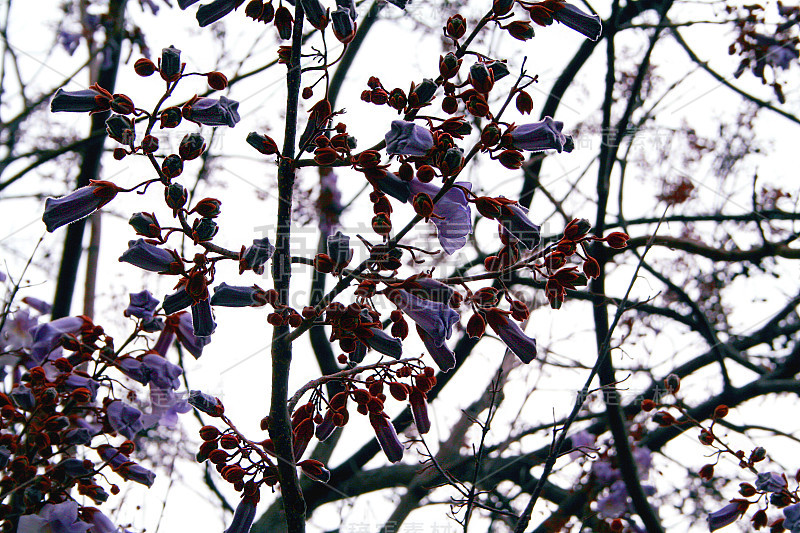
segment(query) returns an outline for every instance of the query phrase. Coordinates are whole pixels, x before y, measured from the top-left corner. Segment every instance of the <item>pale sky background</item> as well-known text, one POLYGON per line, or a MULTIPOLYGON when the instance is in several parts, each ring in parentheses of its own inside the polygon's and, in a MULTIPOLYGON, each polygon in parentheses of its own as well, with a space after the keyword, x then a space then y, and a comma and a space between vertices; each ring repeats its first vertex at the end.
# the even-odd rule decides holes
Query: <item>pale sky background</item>
MULTIPOLYGON (((266 234, 274 243, 275 167, 243 142, 248 131, 268 132, 282 145, 281 107, 286 95, 283 65, 234 86, 229 96, 240 102, 241 122, 233 129, 220 128, 211 148, 225 156, 217 160, 211 183, 224 185, 218 244, 234 250, 266 234)), ((433 31, 424 37, 396 7, 387 5, 359 55, 358 64, 341 91, 337 106, 349 111, 342 119, 364 148, 382 138, 396 112, 359 101, 369 75, 377 75, 388 89, 438 75, 440 11, 423 3, 409 7, 416 20, 429 24, 433 31)), ((256 441, 267 437, 257 426, 269 408, 269 329, 263 327, 264 309, 214 309, 219 327, 200 361, 187 361, 191 386, 221 397, 236 426, 256 441)), ((231 77, 238 61, 250 50, 255 58, 244 63, 243 72, 274 54, 273 27, 256 24, 236 12, 211 28, 199 29, 194 18, 196 6, 184 12, 163 6, 157 17, 142 12, 137 2, 130 1, 128 10, 145 31, 155 60, 163 46, 180 47, 189 72, 219 69, 231 77), (208 35, 226 30, 224 52, 208 35)), ((99 292, 95 315, 116 338, 125 338, 130 327, 120 313, 127 303, 127 293, 147 288, 159 298, 172 291, 173 278, 157 277, 116 261, 134 235, 126 220, 135 211, 150 211, 155 203, 162 226, 171 220, 162 206, 160 187, 154 187, 144 196, 125 194, 104 209, 99 292)), ((201 467, 180 463, 174 477, 162 472, 149 493, 136 487, 127 494, 117 521, 150 531, 221 531, 229 523, 202 484, 201 467)), ((87 58, 82 47, 71 57, 52 45, 52 31, 60 21, 53 2, 15 3, 7 41, 19 54, 26 77, 35 75, 34 87, 51 87, 87 58), (34 15, 32 5, 50 6, 34 15)), ((539 84, 531 87, 535 118, 553 81, 584 38, 566 27, 536 28, 536 38, 524 44, 494 33, 475 48, 508 59, 512 74, 517 72, 526 54, 528 73, 539 75, 539 84)), ((556 383, 540 382, 535 362, 527 371, 515 370, 505 391, 507 397, 494 424, 500 434, 515 423, 562 417, 568 413, 587 371, 565 370, 556 383)), ((688 119, 702 136, 716 136, 714 116, 732 116, 740 99, 703 72, 689 70, 686 82, 666 99, 658 121, 676 128, 688 119)), ((43 232, 40 201, 7 199, 30 193, 32 176, 3 192, 9 212, 0 231, 0 269, 17 274, 43 232)), ((503 349, 496 340, 482 340, 459 376, 431 409, 433 427, 427 441, 435 443, 474 397, 459 392, 484 389, 503 349)), ((594 349, 589 306, 558 313, 543 309, 535 313, 527 330, 557 358, 559 349, 592 365, 594 349)), ((796 125, 764 110, 756 123, 771 139, 771 149, 756 161, 762 183, 796 184, 796 125)), ((565 123, 565 132, 573 131, 576 123, 598 116, 605 45, 600 45, 582 74, 583 86, 569 89, 556 118, 565 123)), ((397 493, 360 498, 356 504, 334 504, 313 515, 308 531, 331 529, 340 512, 351 526, 366 524, 374 532, 392 510, 397 493)), ((582 172, 600 144, 597 132, 576 136, 576 151, 547 159, 543 181, 557 188, 582 172)), ((27 278, 33 285, 24 293, 50 301, 64 229, 46 236, 27 278)), ((731 36, 713 25, 681 30, 694 49, 727 76, 736 66, 726 53, 731 36)), ((483 163, 468 167, 462 175, 480 189, 515 198, 520 189, 521 174, 483 163)), ((673 353, 697 354, 706 346, 693 335, 677 335, 669 346, 640 344, 627 347, 623 356, 644 363, 661 361, 665 371, 673 353)), ((132 72, 138 49, 120 71, 116 91, 129 94, 140 108, 153 106, 163 85, 157 76, 141 80, 132 72)), ((790 288, 765 282, 757 288, 768 303, 733 309, 732 324, 756 327, 790 288)), ((108 157, 100 176, 127 187, 153 175, 148 163, 133 157, 118 163, 108 157)), ((660 75, 669 82, 686 72, 687 59, 671 38, 664 38, 652 56, 660 75)), ((354 233, 374 236, 364 226, 370 206, 363 196, 343 219, 344 230, 351 235, 357 262, 367 254, 354 233)), ((307 340, 295 342, 292 388, 296 388, 318 374, 307 340)), ((351 444, 340 445, 331 462, 334 467, 373 434, 365 418, 354 415, 345 435, 351 444)), ((88 118, 73 113, 38 117, 42 132, 88 132, 88 118)), ((652 180, 645 173, 633 172, 627 178, 626 217, 640 214, 636 192, 653 197, 652 180)), ((445 506, 433 506, 414 513, 405 526, 410 533, 415 523, 451 528, 457 524, 445 518, 445 506)), ((216 281, 271 287, 272 280, 250 274, 237 279, 233 263, 219 270, 216 281)), ((357 172, 337 170, 344 201, 350 200, 364 185, 357 172)), ((296 254, 314 255, 318 236, 310 226, 296 230, 296 254)), ((672 134, 665 130, 644 132, 640 137, 642 157, 647 157, 672 134)), ((688 457, 702 467, 699 445, 691 431, 669 449, 686 451, 688 457)), ((673 17, 706 18, 715 9, 701 1, 673 11, 673 17)), ((749 192, 721 188, 715 198, 749 210, 749 192)), ((173 102, 177 103, 206 88, 202 77, 183 80, 173 102)), ((49 165, 36 172, 56 178, 44 184, 54 196, 67 193, 57 166, 49 165)), ((747 74, 734 83, 770 101, 771 90, 747 74)), ((185 122, 178 129, 158 134, 163 147, 195 129, 185 122)), ((665 509, 662 515, 667 530, 689 530, 689 523, 665 509)), ((628 284, 633 268, 618 267, 610 283, 613 291, 628 284)), ((633 298, 646 298, 658 291, 658 284, 642 279, 635 287, 633 298)), ((308 286, 307 267, 297 266, 292 286, 304 296, 308 286)), ((641 35, 619 38, 619 49, 629 46, 639 58, 644 41, 641 35)), ((409 206, 395 206, 394 227, 402 227, 413 215, 409 206)), ((310 168, 300 172, 301 189, 314 189, 319 176, 310 168)), ((698 187, 718 187, 706 168, 691 176, 698 187)), ((800 110, 797 88, 786 86, 787 110, 800 110)), ((492 229, 478 226, 479 243, 496 248, 492 229)), ((189 186, 200 163, 188 162, 180 181, 189 186)), ((184 414, 188 438, 198 441, 194 419, 184 414)), ((406 355, 422 351, 413 333, 405 344, 406 355)), ((65 89, 84 89, 89 81, 84 72, 65 89)), ((489 2, 473 2, 464 11, 480 15, 489 2)), ((504 119, 520 123, 530 121, 512 109, 504 119)), ((654 481, 663 494, 673 490, 667 478, 654 481)), ((547 433, 525 442, 532 447, 551 438, 547 433)), ((590 203, 575 215, 594 219, 590 203)), ((608 2, 593 5, 604 18, 608 14, 608 2)), ((83 294, 77 291, 72 312, 79 312, 83 294)), ((564 458, 556 465, 567 473, 574 469, 564 458)), ((331 56, 337 56, 340 44, 330 39, 331 56)), ((656 459, 657 470, 669 469, 669 461, 656 459)), ((271 499, 264 491, 259 514, 271 499)), ((416 462, 415 452, 407 451, 405 462, 416 462)), ((799 67, 795 63, 786 77, 796 77, 799 67)), ((385 458, 379 454, 369 465, 381 465, 385 458)), ((395 403, 387 411, 394 415, 403 407, 395 403)), ((486 524, 478 518, 473 527, 482 531, 486 524)), ((234 490, 226 490, 232 504, 236 503, 234 490)), ((562 228, 545 228, 545 233, 558 233, 562 228)), ((197 198, 207 196, 201 184, 197 198)), ((747 417, 745 408, 735 416, 747 417)), ((749 374, 733 377, 745 381, 749 374)))

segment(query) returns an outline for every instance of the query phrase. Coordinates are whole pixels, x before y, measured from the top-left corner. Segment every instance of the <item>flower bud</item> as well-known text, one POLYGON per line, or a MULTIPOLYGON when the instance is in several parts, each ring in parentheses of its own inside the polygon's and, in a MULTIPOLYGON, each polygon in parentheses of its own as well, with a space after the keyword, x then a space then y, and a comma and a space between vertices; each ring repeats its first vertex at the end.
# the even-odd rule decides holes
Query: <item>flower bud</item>
POLYGON ((162 161, 161 169, 163 173, 167 178, 171 179, 180 175, 183 170, 183 161, 179 155, 171 154, 162 161))
POLYGON ((524 161, 524 157, 520 151, 514 150, 505 150, 499 154, 498 159, 501 164, 505 167, 509 169, 516 169, 521 168, 524 161))
POLYGON ((228 78, 222 73, 217 71, 213 71, 206 74, 208 84, 212 89, 217 90, 223 90, 227 87, 228 83, 228 78))
POLYGON ((203 137, 196 133, 191 133, 184 136, 179 146, 179 154, 181 159, 186 160, 192 160, 197 158, 204 152, 206 145, 203 137))
POLYGON ((444 56, 440 56, 439 67, 440 75, 446 80, 450 79, 457 75, 458 72, 463 60, 458 58, 453 52, 450 52, 444 56))
POLYGON ((157 138, 151 135, 147 135, 142 141, 141 145, 142 149, 145 154, 151 154, 157 151, 159 146, 159 142, 157 138))
POLYGON ((174 82, 180 78, 182 68, 181 67, 180 57, 181 51, 172 46, 163 49, 160 64, 160 72, 161 76, 165 81, 174 82))
POLYGON ((134 104, 131 99, 127 96, 123 94, 114 94, 110 104, 111 110, 117 113, 124 115, 130 114, 134 112, 135 108, 134 104))
POLYGON ((157 69, 154 63, 150 59, 146 58, 140 58, 135 62, 134 67, 136 74, 142 77, 147 77, 152 75, 157 69))
POLYGON ((276 28, 278 29, 279 37, 284 40, 290 39, 292 35, 293 18, 289 10, 285 6, 281 5, 276 11, 274 21, 276 28))
POLYGON ((534 37, 534 31, 532 27, 528 22, 522 21, 513 21, 506 26, 505 28, 511 36, 518 40, 525 41, 534 37))
POLYGON ((161 228, 154 214, 141 212, 133 214, 129 219, 129 223, 134 229, 137 235, 140 235, 149 238, 160 238, 161 234, 161 228))
POLYGON ((193 209, 188 213, 198 213, 201 217, 216 218, 220 213, 220 207, 221 203, 219 200, 212 198, 205 198, 197 203, 193 209))
POLYGON ((182 119, 182 114, 180 108, 176 107, 171 107, 166 109, 161 113, 160 118, 160 128, 173 128, 177 127, 180 123, 182 119))
POLYGON ((168 206, 173 209, 174 213, 175 213, 185 205, 188 199, 188 192, 180 183, 171 183, 165 190, 165 201, 168 206))
POLYGON ((466 20, 460 14, 456 14, 448 19, 445 28, 446 35, 452 39, 457 40, 464 36, 466 29, 466 20))
POLYGON ((523 90, 520 90, 517 95, 515 100, 515 104, 519 112, 523 114, 530 114, 533 108, 533 101, 529 93, 523 90))
POLYGON ((729 409, 726 405, 719 405, 715 408, 713 416, 715 419, 719 419, 723 418, 728 415, 729 409))
POLYGON ((604 238, 609 246, 614 249, 623 249, 627 247, 627 243, 630 238, 626 233, 620 232, 613 232, 604 238))
POLYGON ((112 114, 106 121, 106 132, 111 138, 124 145, 132 145, 135 138, 135 132, 133 122, 125 116, 117 114, 112 114))
POLYGON ((247 136, 246 140, 251 146, 264 155, 270 155, 277 154, 279 150, 277 145, 271 137, 264 135, 260 135, 254 132, 250 132, 247 136))

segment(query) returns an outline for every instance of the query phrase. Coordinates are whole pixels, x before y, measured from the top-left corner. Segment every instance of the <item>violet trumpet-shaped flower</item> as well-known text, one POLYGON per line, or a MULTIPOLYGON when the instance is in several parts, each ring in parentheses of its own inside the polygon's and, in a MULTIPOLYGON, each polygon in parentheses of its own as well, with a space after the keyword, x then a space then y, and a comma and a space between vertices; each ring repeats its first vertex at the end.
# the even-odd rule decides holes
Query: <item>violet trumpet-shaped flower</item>
POLYGON ((436 346, 441 346, 452 336, 452 327, 459 319, 459 314, 449 307, 438 302, 423 299, 415 296, 404 290, 400 289, 391 291, 389 295, 390 299, 422 329, 430 336, 436 346))
POLYGON ((400 120, 394 120, 391 125, 391 129, 385 136, 387 153, 392 154, 421 157, 425 155, 434 145, 433 137, 430 130, 414 123, 400 120))
POLYGON ((311 25, 320 30, 324 30, 328 21, 325 8, 322 5, 319 0, 300 0, 302 6, 306 16, 311 25))
POLYGON ((170 362, 166 359, 158 354, 150 352, 146 354, 142 357, 142 363, 149 371, 148 376, 150 382, 157 387, 164 389, 175 389, 179 388, 180 384, 179 376, 184 372, 181 367, 170 362))
POLYGON ((390 172, 386 172, 382 177, 375 180, 377 187, 384 193, 398 200, 403 203, 407 203, 411 195, 410 190, 409 182, 404 181, 394 174, 390 172))
POLYGON ((265 300, 263 297, 264 291, 254 286, 249 287, 243 286, 232 286, 223 282, 214 288, 214 292, 209 301, 212 306, 235 307, 259 306, 265 304, 265 300))
POLYGON ((89 185, 78 189, 66 196, 59 198, 46 198, 45 208, 42 218, 48 232, 52 232, 60 227, 77 221, 86 217, 112 200, 120 190, 116 185, 107 181, 91 181, 89 185))
POLYGON ((64 91, 62 88, 57 90, 51 103, 51 112, 89 112, 100 111, 109 109, 111 97, 110 93, 104 94, 92 88, 78 91, 64 91))
POLYGON ((213 319, 211 307, 208 298, 192 305, 191 310, 193 330, 195 337, 208 337, 213 333, 216 328, 216 324, 213 319))
POLYGON ((715 531, 733 523, 741 517, 744 511, 742 502, 733 501, 719 510, 718 510, 708 514, 707 519, 709 531, 715 531))
POLYGON ((63 383, 63 389, 70 392, 80 388, 85 388, 90 392, 90 396, 92 403, 96 398, 96 394, 100 386, 98 382, 93 379, 73 373, 67 376, 63 383))
POLYGON ((340 42, 349 42, 355 35, 355 30, 356 28, 354 20, 351 15, 349 10, 343 8, 339 8, 331 13, 331 17, 334 34, 340 42))
POLYGON ((238 504, 232 521, 230 525, 225 531, 224 533, 248 533, 252 525, 256 511, 256 504, 251 500, 253 499, 245 496, 238 504))
POLYGON ((382 450, 391 463, 395 463, 401 460, 404 452, 404 448, 398 437, 395 429, 392 423, 384 413, 378 414, 369 413, 369 420, 375 432, 379 444, 382 450))
POLYGON ((450 302, 455 292, 453 288, 445 284, 426 276, 420 276, 412 280, 421 287, 414 289, 414 294, 430 300, 436 301, 446 305, 450 302))
POLYGON ((150 390, 150 402, 151 408, 149 413, 144 413, 142 420, 143 424, 146 429, 157 425, 161 425, 172 428, 178 423, 178 415, 191 411, 191 407, 184 397, 170 388, 160 388, 151 383, 150 390))
POLYGON ((22 302, 35 310, 39 313, 43 315, 50 313, 52 309, 52 305, 49 303, 34 297, 28 296, 22 298, 22 302))
POLYGON ((210 336, 197 336, 194 332, 193 318, 191 313, 182 313, 179 318, 176 333, 179 341, 183 347, 187 349, 197 360, 202 354, 203 348, 212 341, 210 336))
POLYGON ((119 530, 108 517, 99 510, 95 508, 88 508, 84 507, 83 511, 85 515, 89 511, 89 521, 92 528, 92 533, 117 533, 119 530))
POLYGON ((524 207, 515 203, 513 204, 506 204, 501 207, 501 214, 497 217, 505 231, 517 239, 527 249, 533 249, 540 243, 540 226, 532 222, 528 217, 528 210, 524 207))
MULTIPOLYGON (((432 221, 437 228, 438 239, 445 252, 450 255, 463 247, 466 243, 468 235, 472 233, 471 210, 465 194, 461 189, 454 187, 448 190, 434 205, 432 221)), ((411 195, 415 196, 420 193, 428 194, 433 199, 440 192, 440 187, 414 179, 409 183, 411 195)), ((458 182, 456 184, 471 191, 471 182, 458 182)))
POLYGON ((219 99, 207 98, 200 98, 189 106, 186 114, 186 118, 202 125, 213 126, 226 126, 233 127, 241 120, 238 111, 239 102, 229 99, 221 95, 219 99))
POLYGON ((212 416, 218 416, 224 412, 224 409, 220 401, 216 398, 197 390, 191 390, 189 395, 188 402, 191 406, 203 412, 212 416))
POLYGON ((254 239, 252 245, 246 248, 242 254, 240 261, 240 274, 248 269, 252 270, 259 275, 263 274, 264 270, 264 266, 268 260, 272 257, 275 251, 275 247, 270 243, 269 238, 265 237, 261 239, 254 239))
POLYGON ((427 398, 424 392, 413 386, 409 395, 409 403, 411 407, 412 414, 417 430, 421 434, 425 434, 430 430, 431 424, 428 414, 427 405, 427 398))
POLYGON ((137 409, 124 403, 118 399, 110 403, 107 408, 108 419, 111 426, 114 430, 129 439, 133 439, 139 431, 143 430, 142 417, 142 413, 137 409))
POLYGON ((87 445, 91 443, 92 435, 90 431, 86 428, 74 428, 76 429, 67 430, 62 437, 62 444, 71 445, 87 445))
POLYGON ((165 296, 162 306, 164 311, 168 316, 192 305, 193 301, 182 285, 175 293, 165 296))
POLYGON ((36 326, 30 330, 32 338, 30 357, 30 362, 35 366, 40 365, 56 348, 63 335, 76 334, 80 332, 84 324, 84 319, 77 317, 64 317, 54 321, 36 326))
POLYGON ((571 136, 564 135, 561 131, 563 128, 563 122, 554 120, 550 117, 546 117, 542 121, 523 125, 515 127, 510 133, 514 147, 520 150, 524 150, 536 152, 553 149, 560 153, 563 151, 570 152, 574 149, 574 143, 571 136))
POLYGON ((177 262, 176 258, 172 253, 168 251, 146 242, 143 238, 133 241, 128 241, 129 248, 123 253, 119 259, 120 262, 126 262, 145 270, 153 272, 164 273, 168 272, 172 263, 177 262))
POLYGON ((203 27, 207 26, 219 20, 233 11, 238 5, 242 3, 242 0, 215 0, 209 4, 201 5, 197 12, 196 17, 200 26, 203 27))
POLYGON ((400 339, 391 336, 379 328, 374 327, 369 329, 373 336, 367 337, 361 339, 366 345, 380 353, 391 357, 398 360, 402 354, 402 343, 400 339))
POLYGON ((454 352, 444 343, 438 347, 432 337, 417 325, 416 329, 419 336, 425 345, 426 349, 442 372, 448 371, 455 367, 456 361, 454 352))
POLYGON ((558 10, 553 13, 553 19, 578 32, 593 41, 597 41, 601 35, 602 29, 602 24, 598 15, 589 15, 584 12, 575 6, 567 3, 563 8, 558 10))
POLYGON ((30 348, 32 341, 32 331, 36 326, 38 322, 38 317, 31 317, 28 310, 21 309, 9 315, 0 333, 0 351, 13 351, 22 348, 30 348))
POLYGON ((800 532, 800 502, 786 507, 783 510, 784 517, 783 527, 792 533, 796 533, 800 532))
POLYGON ((132 462, 124 465, 117 471, 125 480, 133 481, 149 487, 151 487, 154 482, 156 475, 155 473, 145 468, 138 464, 132 462))
POLYGON ((131 317, 131 316, 142 319, 147 318, 152 318, 156 308, 160 302, 152 296, 151 292, 144 290, 138 293, 129 293, 130 302, 129 306, 123 311, 124 316, 131 317))
POLYGON ((536 340, 526 335, 517 324, 515 320, 510 320, 503 312, 496 308, 492 308, 487 313, 487 321, 490 326, 506 345, 522 362, 527 364, 536 358, 536 340))
POLYGON ((776 472, 763 472, 757 474, 757 479, 755 483, 756 490, 774 493, 783 491, 787 486, 787 481, 784 476, 776 472))
POLYGON ((78 519, 78 505, 76 501, 69 500, 58 504, 46 504, 37 515, 26 515, 20 516, 17 529, 17 533, 42 533, 46 532, 69 533, 85 533, 90 529, 90 525, 78 519))

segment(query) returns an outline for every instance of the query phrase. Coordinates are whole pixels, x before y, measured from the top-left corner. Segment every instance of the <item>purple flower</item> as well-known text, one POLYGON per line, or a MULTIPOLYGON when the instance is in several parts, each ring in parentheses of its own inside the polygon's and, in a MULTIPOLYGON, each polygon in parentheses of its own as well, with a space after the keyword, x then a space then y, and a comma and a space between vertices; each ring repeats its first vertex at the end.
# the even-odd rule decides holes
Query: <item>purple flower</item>
POLYGON ((142 357, 142 364, 149 370, 148 375, 150 382, 157 387, 167 389, 177 389, 180 385, 179 377, 183 372, 180 366, 175 365, 171 363, 166 359, 158 354, 150 352, 146 354, 142 357))
POLYGON ((99 446, 97 450, 100 457, 114 469, 118 468, 123 464, 130 461, 130 459, 116 448, 109 445, 105 444, 99 446))
POLYGON ((177 262, 177 258, 170 252, 148 243, 143 239, 139 239, 134 241, 128 241, 129 248, 122 255, 119 259, 120 262, 126 262, 145 270, 153 272, 165 273, 169 271, 172 263, 177 262))
POLYGON ((224 409, 220 401, 216 398, 197 390, 191 390, 189 395, 188 402, 191 406, 203 412, 212 416, 219 416, 224 410, 224 409))
POLYGON ((763 473, 758 473, 755 485, 757 490, 775 493, 778 492, 782 492, 787 486, 787 482, 784 476, 776 472, 761 472, 763 473))
POLYGON ((241 0, 214 0, 211 4, 201 5, 197 12, 196 17, 200 26, 203 27, 207 26, 217 21, 231 12, 243 1, 241 0))
POLYGON ((138 318, 151 318, 154 314, 154 312, 159 303, 159 301, 153 297, 149 291, 145 290, 138 293, 129 293, 130 302, 129 306, 123 311, 124 316, 128 317, 132 316, 138 318))
POLYGON ((200 124, 210 126, 226 126, 233 127, 241 120, 238 111, 239 102, 229 99, 224 96, 220 96, 219 100, 210 98, 200 98, 188 107, 188 112, 186 118, 200 124))
POLYGON ((323 30, 327 24, 326 10, 322 5, 319 0, 300 0, 302 7, 309 22, 317 29, 323 30))
POLYGON ((412 387, 411 391, 409 394, 409 403, 411 407, 413 418, 418 431, 421 434, 425 434, 430 430, 431 424, 428 414, 427 405, 427 397, 418 387, 412 387))
POLYGON ((399 120, 394 120, 391 125, 391 129, 385 136, 387 153, 392 154, 421 157, 425 155, 434 145, 432 134, 428 129, 411 122, 399 120))
POLYGON ((563 122, 555 121, 550 117, 546 117, 542 121, 523 125, 514 128, 510 133, 514 147, 520 150, 526 150, 535 152, 553 149, 558 151, 559 153, 563 151, 572 152, 574 145, 572 138, 561 133, 563 126, 563 122))
POLYGON ((84 319, 77 317, 64 317, 45 324, 38 325, 30 330, 32 338, 31 351, 31 360, 35 366, 41 364, 45 359, 57 346, 63 335, 72 334, 76 334, 81 331, 84 324, 84 319))
POLYGON ((26 310, 18 310, 9 316, 0 333, 0 350, 5 351, 13 351, 22 348, 30 348, 32 341, 32 331, 38 322, 38 318, 30 316, 30 313, 26 310))
POLYGON ((608 494, 598 499, 597 506, 598 512, 605 517, 610 518, 617 518, 624 514, 628 506, 628 495, 624 481, 618 480, 613 483, 609 490, 608 494))
POLYGON ((578 8, 570 4, 566 4, 563 8, 553 13, 553 18, 559 22, 583 35, 593 41, 597 41, 601 35, 602 29, 602 24, 598 15, 589 15, 585 13, 578 8))
POLYGON ((139 360, 132 357, 124 357, 117 360, 117 366, 122 373, 140 383, 144 385, 149 384, 151 371, 149 367, 139 360))
POLYGON ((223 282, 214 289, 214 293, 210 300, 210 304, 214 306, 231 307, 243 307, 264 305, 265 299, 257 299, 258 294, 263 296, 264 291, 254 286, 249 287, 241 286, 232 286, 223 282))
POLYGON ((85 388, 90 391, 91 401, 95 400, 97 391, 98 391, 100 384, 96 381, 88 377, 82 376, 75 374, 70 374, 63 382, 63 386, 66 391, 73 391, 79 388, 85 388))
POLYGON ((17 533, 39 533, 49 531, 61 533, 84 533, 92 526, 82 521, 78 520, 78 505, 76 501, 69 500, 58 504, 46 504, 37 515, 24 515, 19 518, 17 533))
POLYGON ((76 458, 67 458, 56 465, 56 469, 60 474, 65 475, 70 478, 76 478, 85 476, 94 470, 91 462, 85 465, 84 461, 76 458))
POLYGON ((88 510, 90 514, 90 521, 92 528, 92 533, 117 533, 119 530, 108 517, 99 510, 94 508, 88 508, 84 507, 84 512, 85 514, 88 510))
POLYGON ((238 504, 232 521, 229 527, 225 531, 224 533, 248 533, 255 517, 256 509, 256 505, 251 498, 245 497, 238 504))
POLYGON ((797 50, 791 47, 788 45, 771 45, 768 47, 766 56, 767 62, 776 68, 783 69, 788 69, 792 61, 797 59, 800 54, 797 50))
POLYGON ((77 91, 66 91, 58 88, 51 103, 51 112, 90 112, 108 109, 107 105, 98 104, 98 97, 111 99, 111 94, 105 95, 93 89, 88 89, 77 91))
POLYGON ((193 332, 196 337, 209 337, 214 331, 216 327, 216 323, 213 319, 211 307, 208 298, 192 305, 191 310, 193 332))
POLYGON ((46 198, 45 208, 42 218, 48 232, 53 232, 58 228, 86 217, 112 200, 120 189, 112 183, 107 181, 92 181, 90 185, 78 189, 66 196, 59 198, 46 198))
POLYGON ((150 487, 154 482, 156 474, 140 465, 131 462, 130 464, 124 465, 118 472, 124 479, 136 482, 144 485, 150 487))
POLYGON ((735 522, 743 513, 741 502, 733 501, 721 509, 708 514, 707 518, 709 529, 712 532, 718 529, 722 528, 735 522))
POLYGON ((438 367, 444 372, 447 372, 456 366, 456 360, 454 352, 450 350, 446 343, 437 346, 432 337, 425 332, 421 327, 417 326, 416 329, 428 352, 434 360, 438 367))
POLYGON ((355 24, 349 10, 345 8, 339 8, 331 13, 332 25, 335 36, 341 41, 346 41, 354 36, 355 30, 355 24))
POLYGON ((115 431, 132 440, 139 431, 143 430, 142 414, 139 410, 126 404, 119 400, 115 400, 110 403, 107 408, 108 419, 111 426, 115 431))
POLYGON ((616 480, 620 479, 620 472, 615 468, 606 460, 601 459, 593 463, 591 469, 593 473, 602 484, 609 484, 616 480))
POLYGON ((531 221, 527 216, 528 210, 522 206, 516 203, 503 205, 500 216, 498 218, 505 231, 514 236, 527 249, 534 249, 538 244, 540 240, 540 227, 531 221))
POLYGON ((62 443, 69 445, 87 445, 91 443, 92 435, 87 428, 74 428, 76 429, 67 430, 62 438, 62 443))
POLYGON ((13 389, 12 389, 9 395, 14 404, 20 409, 27 411, 33 411, 36 404, 35 397, 31 389, 22 385, 20 385, 13 389))
POLYGON ((191 407, 185 399, 185 395, 177 393, 169 388, 160 388, 151 383, 150 390, 150 400, 151 408, 150 412, 143 415, 142 421, 145 428, 149 428, 157 425, 161 425, 172 428, 178 423, 178 414, 182 414, 190 411, 191 407))
POLYGON ((398 200, 403 203, 407 203, 410 196, 410 189, 409 182, 404 181, 394 174, 390 172, 386 172, 383 176, 375 180, 375 183, 380 190, 382 192, 398 200))
POLYGON ((379 444, 382 450, 391 463, 395 463, 401 460, 403 456, 404 448, 397 435, 395 428, 384 413, 378 414, 370 413, 369 418, 371 424, 375 432, 379 444))
POLYGON ((402 354, 402 343, 400 339, 391 336, 379 328, 375 327, 369 328, 369 329, 373 336, 362 338, 362 341, 370 347, 380 353, 394 358, 399 359, 402 354))
POLYGON ((436 346, 441 346, 452 336, 452 327, 459 319, 459 314, 449 307, 440 303, 416 297, 404 290, 400 289, 391 291, 390 296, 391 300, 421 328, 430 336, 436 346))
POLYGON ((500 310, 495 308, 490 310, 487 314, 487 321, 491 327, 500 338, 506 345, 522 362, 527 364, 536 358, 536 340, 526 335, 517 324, 516 321, 508 319, 500 310))
POLYGON ((272 257, 275 251, 275 247, 270 243, 269 238, 265 237, 261 239, 254 239, 253 243, 250 247, 246 248, 242 255, 240 262, 240 273, 247 269, 253 270, 256 274, 260 275, 264 273, 264 266, 268 260, 272 257))
POLYGON ((212 341, 209 336, 196 336, 194 332, 194 328, 192 315, 188 313, 184 313, 180 315, 176 333, 181 344, 197 359, 202 355, 203 348, 212 341))
POLYGON ((165 296, 162 307, 166 315, 170 315, 188 307, 194 302, 182 285, 175 293, 165 296))
POLYGON ((71 57, 77 49, 80 43, 81 35, 77 33, 62 30, 58 30, 58 41, 67 52, 71 57))
POLYGON ((414 294, 418 294, 424 298, 442 303, 448 305, 455 292, 453 288, 445 284, 426 276, 419 276, 412 281, 420 286, 418 289, 414 288, 414 294))
POLYGON ((800 503, 799 503, 784 507, 783 511, 785 518, 783 523, 783 527, 793 533, 798 533, 800 530, 800 503))
POLYGON ((595 443, 595 436, 587 431, 581 431, 570 436, 571 445, 573 449, 569 454, 570 459, 574 460, 580 457, 584 457, 586 452, 588 452, 587 448, 593 447, 595 443))
POLYGON ((21 299, 23 302, 38 312, 43 315, 50 313, 52 309, 52 305, 44 301, 34 297, 27 296, 21 299))
MULTIPOLYGON (((465 193, 461 189, 454 187, 448 190, 434 205, 432 222, 436 225, 439 241, 445 252, 449 255, 460 249, 466 244, 467 236, 472 233, 471 212, 465 193)), ((441 189, 434 185, 421 182, 414 178, 409 184, 411 196, 415 196, 420 193, 426 193, 433 199, 441 189)), ((471 190, 471 182, 457 182, 455 184, 471 190)))

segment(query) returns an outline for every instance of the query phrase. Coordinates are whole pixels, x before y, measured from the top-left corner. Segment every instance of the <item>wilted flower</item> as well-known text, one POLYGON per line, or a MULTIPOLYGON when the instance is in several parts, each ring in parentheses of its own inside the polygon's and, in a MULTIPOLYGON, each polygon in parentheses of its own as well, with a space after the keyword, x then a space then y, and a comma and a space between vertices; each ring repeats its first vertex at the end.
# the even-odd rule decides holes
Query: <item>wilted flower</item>
POLYGON ((559 153, 563 151, 571 152, 574 147, 574 144, 571 137, 561 133, 563 126, 563 122, 555 121, 550 117, 546 117, 542 121, 523 125, 515 127, 510 133, 514 147, 521 150, 525 150, 537 152, 552 149, 557 150, 559 153))
POLYGON ((553 12, 553 18, 568 27, 580 33, 592 41, 597 41, 601 35, 602 29, 602 24, 598 15, 588 15, 575 6, 570 4, 565 4, 564 7, 553 12))
POLYGON ((42 219, 49 233, 60 227, 69 224, 86 217, 112 200, 121 189, 109 181, 99 181, 91 180, 89 185, 78 189, 66 196, 59 198, 47 198, 42 219))
MULTIPOLYGON (((437 229, 439 242, 446 253, 450 256, 466 244, 467 236, 472 233, 471 211, 464 191, 457 187, 452 187, 435 203, 432 220, 437 229)), ((411 194, 427 193, 433 199, 441 189, 433 184, 423 183, 415 178, 409 183, 411 194)), ((458 182, 455 184, 471 190, 471 182, 458 182)))
POLYGON ((211 98, 200 98, 192 103, 188 104, 184 107, 184 117, 201 125, 214 126, 226 126, 233 127, 241 120, 238 111, 239 102, 229 99, 224 96, 220 96, 219 100, 211 98))
POLYGON ((424 156, 434 145, 432 134, 428 129, 411 122, 399 120, 394 120, 391 125, 391 129, 385 136, 387 153, 411 156, 424 156))
POLYGON ((134 241, 128 241, 129 248, 122 255, 119 259, 120 262, 126 262, 145 270, 153 272, 165 273, 169 271, 172 263, 177 262, 177 258, 170 252, 160 248, 147 242, 143 239, 139 239, 134 241))

